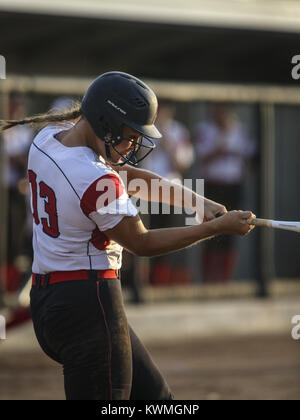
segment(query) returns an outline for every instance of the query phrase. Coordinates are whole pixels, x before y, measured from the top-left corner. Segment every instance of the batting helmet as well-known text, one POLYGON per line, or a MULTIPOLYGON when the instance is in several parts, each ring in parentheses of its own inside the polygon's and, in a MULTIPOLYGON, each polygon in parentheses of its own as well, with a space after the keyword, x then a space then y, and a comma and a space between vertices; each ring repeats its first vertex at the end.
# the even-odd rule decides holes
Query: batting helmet
POLYGON ((156 95, 147 85, 137 78, 131 75, 121 72, 107 72, 95 79, 89 87, 83 98, 81 106, 82 112, 92 127, 95 133, 99 139, 105 142, 106 153, 109 160, 111 159, 110 146, 123 157, 121 165, 128 163, 135 165, 147 156, 155 147, 152 139, 161 137, 160 133, 154 124, 157 115, 158 105, 156 95), (122 155, 114 148, 123 141, 123 126, 126 125, 141 134, 142 137, 133 151, 127 156, 122 155), (147 148, 146 152, 141 158, 137 159, 137 154, 142 148, 147 148))

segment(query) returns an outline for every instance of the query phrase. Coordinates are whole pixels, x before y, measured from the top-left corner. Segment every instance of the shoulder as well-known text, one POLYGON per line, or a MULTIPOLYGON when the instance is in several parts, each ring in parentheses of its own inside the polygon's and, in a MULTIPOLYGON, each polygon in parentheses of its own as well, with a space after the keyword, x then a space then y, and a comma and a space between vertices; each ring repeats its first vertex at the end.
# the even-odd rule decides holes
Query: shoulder
POLYGON ((82 195, 81 193, 81 207, 85 214, 96 211, 96 202, 99 209, 100 197, 103 202, 102 205, 106 206, 117 199, 128 197, 124 184, 119 174, 108 165, 105 162, 101 157, 99 159, 94 153, 94 159, 90 160, 88 156, 86 156, 86 163, 84 176, 80 178, 82 195))
POLYGON ((33 144, 34 144, 33 151, 39 154, 34 153, 30 160, 38 162, 41 156, 45 157, 53 162, 54 165, 67 177, 74 187, 80 198, 91 185, 95 185, 97 180, 101 178, 107 179, 108 178, 114 179, 116 183, 121 183, 119 176, 112 168, 105 163, 104 159, 100 159, 90 148, 85 146, 75 147, 68 147, 59 142, 54 136, 58 132, 70 127, 71 125, 68 124, 64 125, 51 125, 47 126, 40 131, 35 138, 33 144))
POLYGON ((108 172, 97 178, 90 183, 85 190, 82 195, 80 203, 81 208, 85 215, 89 215, 91 213, 96 211, 99 212, 102 208, 107 208, 113 203, 117 201, 127 201, 128 197, 125 187, 119 175, 112 172, 108 172))
POLYGON ((44 127, 34 136, 33 141, 34 146, 38 147, 42 147, 49 144, 49 141, 53 140, 54 142, 54 138, 53 136, 60 131, 65 130, 72 127, 73 125, 72 123, 64 122, 65 123, 57 124, 51 124, 47 125, 44 127))
POLYGON ((72 170, 72 177, 77 179, 77 183, 81 190, 82 194, 89 188, 93 186, 98 185, 98 181, 102 180, 103 186, 107 181, 107 183, 112 182, 116 185, 124 185, 118 173, 105 163, 105 161, 100 159, 96 155, 91 149, 87 148, 82 148, 80 155, 74 156, 73 163, 76 166, 72 170))

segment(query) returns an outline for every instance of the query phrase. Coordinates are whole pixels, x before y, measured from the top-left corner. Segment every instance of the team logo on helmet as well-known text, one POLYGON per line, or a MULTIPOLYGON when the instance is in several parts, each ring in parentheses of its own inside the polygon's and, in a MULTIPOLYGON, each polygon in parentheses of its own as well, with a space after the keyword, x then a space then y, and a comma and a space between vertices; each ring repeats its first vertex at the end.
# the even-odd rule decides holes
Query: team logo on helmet
POLYGON ((113 107, 118 111, 125 115, 128 113, 122 109, 115 104, 110 100, 108 98, 107 103, 109 104, 113 107))

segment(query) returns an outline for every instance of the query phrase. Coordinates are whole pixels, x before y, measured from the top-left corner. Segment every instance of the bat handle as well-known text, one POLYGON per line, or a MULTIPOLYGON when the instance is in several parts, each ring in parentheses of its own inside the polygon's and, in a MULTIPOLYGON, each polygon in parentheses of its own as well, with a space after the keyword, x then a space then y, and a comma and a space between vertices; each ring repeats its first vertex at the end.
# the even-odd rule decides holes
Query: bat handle
POLYGON ((270 227, 274 226, 272 224, 272 220, 261 219, 257 218, 250 218, 247 220, 248 224, 256 226, 270 227))

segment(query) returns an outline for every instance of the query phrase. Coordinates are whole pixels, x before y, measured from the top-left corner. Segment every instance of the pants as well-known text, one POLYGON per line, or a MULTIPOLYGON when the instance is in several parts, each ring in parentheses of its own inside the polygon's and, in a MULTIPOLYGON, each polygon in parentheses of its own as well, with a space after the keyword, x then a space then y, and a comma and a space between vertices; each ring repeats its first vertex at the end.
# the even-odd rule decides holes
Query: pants
POLYGON ((171 393, 166 382, 144 346, 127 323, 124 307, 120 279, 102 279, 100 280, 76 280, 44 286, 32 286, 31 293, 31 312, 36 336, 44 352, 51 358, 63 365, 65 393, 67 400, 163 400, 172 399, 171 393))

